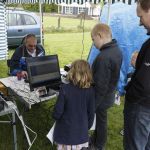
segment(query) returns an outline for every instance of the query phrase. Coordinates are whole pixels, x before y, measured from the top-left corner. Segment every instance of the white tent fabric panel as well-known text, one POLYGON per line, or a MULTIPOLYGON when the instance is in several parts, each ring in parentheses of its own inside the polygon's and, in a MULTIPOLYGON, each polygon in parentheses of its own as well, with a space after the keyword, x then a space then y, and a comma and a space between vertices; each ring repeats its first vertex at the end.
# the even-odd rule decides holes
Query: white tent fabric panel
POLYGON ((37 3, 39 1, 37 0, 6 0, 6 3, 9 3, 7 4, 12 3, 37 3))
MULTIPOLYGON (((79 4, 82 4, 86 2, 89 2, 97 4, 101 2, 101 0, 6 0, 6 3, 38 3, 36 2, 51 4, 52 3, 59 4, 64 2, 68 4, 70 4, 76 2, 79 4)), ((136 2, 138 0, 111 0, 112 2, 113 3, 121 1, 122 2, 128 4, 132 4, 136 2)), ((102 0, 107 3, 109 0, 102 0)))
POLYGON ((6 16, 5 7, 3 3, 1 1, 0 4, 0 60, 5 59, 7 58, 8 52, 7 38, 6 25, 6 16))
MULTIPOLYGON (((66 3, 70 4, 71 3, 76 2, 80 4, 82 4, 86 2, 90 2, 96 4, 100 3, 102 1, 100 0, 67 0, 69 1, 65 0, 43 0, 44 3, 49 3, 47 4, 53 3, 57 3, 55 4, 60 3, 67 1, 66 3)), ((128 4, 132 4, 136 2, 138 0, 112 0, 112 3, 123 1, 121 2, 128 4)), ((110 1, 108 0, 104 0, 104 2, 108 3, 110 1)))

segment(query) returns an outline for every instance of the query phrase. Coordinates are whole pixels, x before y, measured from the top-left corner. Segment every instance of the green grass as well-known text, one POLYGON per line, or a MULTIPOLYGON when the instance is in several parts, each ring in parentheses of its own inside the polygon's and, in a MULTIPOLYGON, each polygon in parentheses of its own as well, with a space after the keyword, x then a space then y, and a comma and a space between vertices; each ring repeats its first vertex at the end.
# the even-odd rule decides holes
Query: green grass
POLYGON ((58 18, 60 17, 46 16, 45 16, 43 20, 43 24, 44 30, 46 33, 61 32, 80 32, 82 31, 82 27, 84 24, 84 30, 86 31, 90 31, 94 25, 99 21, 97 20, 86 20, 81 22, 81 19, 79 18, 69 18, 61 17, 60 22, 60 29, 58 29, 58 18))
MULTIPOLYGON (((79 24, 80 26, 80 18, 67 18, 61 17, 60 22, 61 27, 68 28, 76 28, 79 24)), ((48 16, 44 16, 43 21, 44 21, 43 24, 44 28, 46 27, 50 27, 52 26, 57 27, 58 23, 58 19, 59 17, 48 16)), ((85 20, 84 24, 86 28, 92 28, 93 26, 97 21, 95 20, 85 20)))
MULTIPOLYGON (((21 114, 23 111, 23 115, 25 123, 35 131, 39 134, 38 135, 37 139, 33 145, 31 149, 32 150, 51 150, 55 149, 50 143, 46 137, 46 135, 48 132, 54 121, 51 116, 52 111, 54 103, 55 103, 55 99, 52 100, 47 102, 43 102, 40 104, 34 106, 33 105, 31 110, 24 112, 23 109, 22 105, 17 101, 21 114)), ((62 67, 66 64, 70 63, 76 59, 77 59, 81 58, 81 54, 83 49, 82 41, 83 37, 83 33, 57 33, 55 34, 45 34, 45 44, 44 46, 47 54, 58 54, 59 57, 60 67, 62 67)), ((123 150, 122 143, 122 137, 119 133, 123 126, 123 104, 120 105, 122 106, 116 106, 112 107, 109 111, 108 118, 108 140, 106 148, 106 150, 123 150)), ((13 144, 12 129, 11 125, 7 124, 0 124, 0 150, 10 150, 14 149, 12 148, 13 144)), ((17 120, 17 130, 18 146, 18 150, 23 150, 27 149, 27 142, 21 125, 19 120, 17 120)), ((91 41, 90 32, 85 32, 84 37, 84 45, 83 58, 86 59, 88 55, 90 47, 92 42, 91 41)), ((0 78, 5 77, 7 76, 7 72, 6 61, 0 61, 0 78)), ((47 19, 49 18, 44 18, 47 23, 45 26, 49 24, 50 24, 51 21, 47 19)), ((10 58, 14 50, 9 50, 9 56, 10 58)), ((0 119, 5 120, 8 118, 6 117, 0 117, 0 119)), ((70 23, 68 19, 68 26, 72 24, 72 19, 70 23)), ((54 18, 50 17, 51 19, 55 19, 56 20, 58 18, 54 18)), ((75 26, 79 24, 77 21, 75 26)))
POLYGON ((71 63, 73 60, 81 58, 82 50, 83 52, 83 58, 86 59, 88 55, 89 51, 90 48, 92 43, 91 40, 90 33, 88 32, 87 31, 84 35, 84 45, 82 44, 82 40, 83 34, 81 33, 73 33, 55 34, 49 34, 45 35, 45 49, 47 50, 47 54, 58 54, 59 59, 60 63, 61 68, 62 67, 66 64, 71 63))

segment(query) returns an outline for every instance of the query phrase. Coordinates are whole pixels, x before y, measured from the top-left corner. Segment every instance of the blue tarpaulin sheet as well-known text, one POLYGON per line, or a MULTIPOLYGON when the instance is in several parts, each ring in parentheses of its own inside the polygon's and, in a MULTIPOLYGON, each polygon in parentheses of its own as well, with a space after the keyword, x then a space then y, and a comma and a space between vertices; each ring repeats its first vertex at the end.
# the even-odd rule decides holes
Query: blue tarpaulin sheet
MULTIPOLYGON (((122 52, 123 56, 123 61, 120 73, 120 77, 117 88, 121 96, 122 95, 124 94, 124 87, 126 84, 126 80, 127 74, 133 70, 130 63, 132 53, 135 51, 139 51, 143 43, 148 37, 146 34, 146 30, 143 27, 139 26, 139 19, 136 14, 136 4, 130 5, 128 5, 120 2, 118 3, 112 4, 110 7, 110 15, 109 26, 111 27, 113 38, 115 38, 117 41, 122 52)), ((100 51, 93 46, 92 45, 89 55, 88 60, 90 64, 92 64, 95 58, 100 51)), ((100 19, 100 22, 105 23, 107 23, 108 13, 108 5, 104 5, 100 19)))

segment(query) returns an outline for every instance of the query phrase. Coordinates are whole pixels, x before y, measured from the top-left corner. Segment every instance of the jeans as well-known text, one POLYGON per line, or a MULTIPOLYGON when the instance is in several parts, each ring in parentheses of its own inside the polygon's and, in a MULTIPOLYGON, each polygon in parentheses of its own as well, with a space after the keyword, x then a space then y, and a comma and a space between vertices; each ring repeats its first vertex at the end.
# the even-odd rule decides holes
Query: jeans
POLYGON ((132 103, 125 101, 124 112, 124 140, 123 138, 124 146, 124 150, 150 150, 150 108, 148 108, 139 104, 132 103))

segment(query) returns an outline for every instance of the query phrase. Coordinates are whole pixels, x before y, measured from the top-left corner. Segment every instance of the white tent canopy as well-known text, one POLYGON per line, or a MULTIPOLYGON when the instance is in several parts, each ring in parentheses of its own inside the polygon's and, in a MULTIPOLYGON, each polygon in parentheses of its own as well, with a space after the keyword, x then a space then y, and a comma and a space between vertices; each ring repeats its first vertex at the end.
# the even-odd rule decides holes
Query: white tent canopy
MULTIPOLYGON (((33 4, 38 2, 41 3, 45 3, 49 4, 53 3, 57 4, 61 3, 65 3, 69 4, 74 3, 82 4, 86 2, 90 2, 96 4, 100 3, 102 1, 100 0, 2 0, 7 2, 5 3, 31 3, 29 4, 33 3, 33 4)), ((112 3, 119 2, 119 1, 127 4, 131 4, 136 2, 138 0, 110 0, 112 3)), ((108 0, 102 0, 107 3, 108 2, 110 1, 108 0)))
POLYGON ((5 0, 6 2, 6 3, 10 4, 11 3, 37 3, 39 1, 37 0, 5 0))

